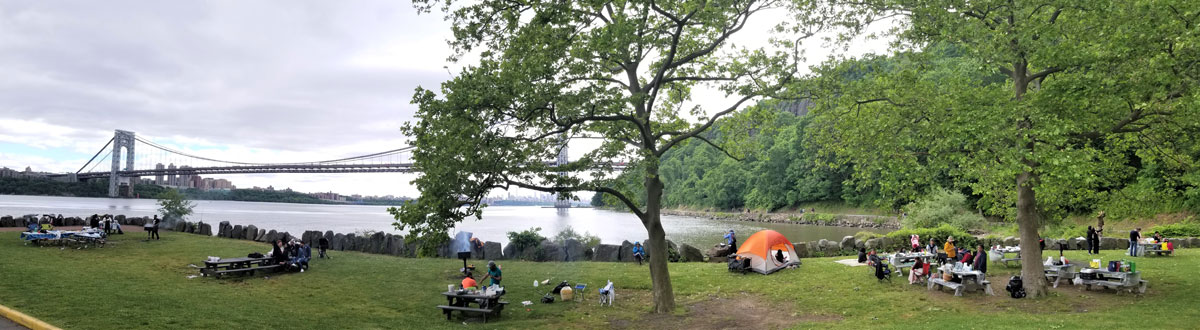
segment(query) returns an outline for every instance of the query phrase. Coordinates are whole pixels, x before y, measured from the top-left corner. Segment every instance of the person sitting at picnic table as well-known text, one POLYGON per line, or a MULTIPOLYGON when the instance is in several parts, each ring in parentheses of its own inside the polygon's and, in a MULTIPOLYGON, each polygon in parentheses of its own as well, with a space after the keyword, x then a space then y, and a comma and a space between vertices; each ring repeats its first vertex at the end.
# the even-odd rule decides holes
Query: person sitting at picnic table
POLYGON ((953 245, 954 239, 952 236, 949 236, 944 246, 943 250, 947 258, 951 260, 955 260, 957 255, 957 251, 954 244, 953 245))
POLYGON ((1156 231, 1152 236, 1154 244, 1155 243, 1162 243, 1164 239, 1164 238, 1160 233, 1156 231))
POLYGON ((987 263, 988 259, 982 244, 977 245, 977 250, 975 258, 971 268, 982 273, 987 273, 987 263))
POLYGON ((964 249, 961 254, 962 256, 959 261, 966 265, 971 265, 974 261, 974 260, 973 256, 969 250, 964 249))
POLYGON ((924 268, 924 258, 916 258, 910 272, 909 279, 910 284, 915 284, 921 282, 926 274, 924 268))
POLYGON ((937 246, 936 241, 934 238, 930 238, 929 243, 929 244, 925 246, 925 250, 926 250, 933 254, 936 254, 938 249, 938 244, 937 246))
POLYGON ((461 285, 463 289, 470 289, 474 288, 477 289, 478 285, 471 272, 466 270, 463 280, 462 279, 461 285))
POLYGON ((635 242, 632 248, 632 253, 634 258, 637 262, 639 266, 641 265, 645 255, 645 251, 644 248, 640 242, 635 242))
POLYGON ((284 251, 284 244, 282 239, 277 239, 274 244, 272 248, 271 256, 274 262, 281 265, 286 263, 288 259, 284 251))
POLYGON ((308 266, 308 262, 311 256, 311 248, 305 243, 297 243, 293 240, 294 253, 290 261, 290 267, 294 269, 299 269, 302 273, 308 266))
POLYGON ((495 262, 490 260, 488 263, 488 270, 487 274, 483 279, 491 279, 490 285, 499 285, 502 279, 502 274, 501 269, 495 262))

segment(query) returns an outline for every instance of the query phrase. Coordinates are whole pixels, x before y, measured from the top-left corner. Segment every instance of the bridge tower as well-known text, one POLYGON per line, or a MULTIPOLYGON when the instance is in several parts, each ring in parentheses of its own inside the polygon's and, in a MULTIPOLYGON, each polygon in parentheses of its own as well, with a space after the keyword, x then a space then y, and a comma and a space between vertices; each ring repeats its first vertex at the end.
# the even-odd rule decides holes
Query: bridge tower
POLYGON ((133 182, 130 177, 124 177, 120 175, 122 158, 121 149, 123 146, 126 152, 125 161, 125 171, 130 171, 134 169, 135 151, 135 133, 130 131, 116 130, 112 145, 113 149, 111 154, 112 164, 109 180, 109 186, 108 197, 118 197, 121 195, 132 196, 133 182), (119 188, 124 184, 128 187, 124 194, 120 194, 119 188))
MULTIPOLYGON (((568 162, 568 148, 566 135, 565 133, 561 135, 562 143, 561 148, 556 160, 556 166, 565 166, 568 162)), ((571 201, 562 196, 562 193, 558 193, 555 202, 555 208, 561 209, 570 208, 571 206, 571 201)), ((566 176, 567 172, 559 172, 559 176, 566 176)))

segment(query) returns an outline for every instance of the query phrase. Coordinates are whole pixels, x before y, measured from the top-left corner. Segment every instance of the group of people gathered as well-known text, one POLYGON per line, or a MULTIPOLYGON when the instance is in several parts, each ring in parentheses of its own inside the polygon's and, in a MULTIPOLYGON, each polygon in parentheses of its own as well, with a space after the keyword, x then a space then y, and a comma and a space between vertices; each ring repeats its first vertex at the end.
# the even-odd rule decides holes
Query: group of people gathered
POLYGON ((294 240, 286 242, 281 239, 277 239, 274 243, 269 257, 271 258, 273 263, 286 266, 290 270, 298 270, 301 272, 309 268, 309 261, 311 257, 311 248, 308 243, 294 240))
POLYGON ((477 284, 481 281, 486 280, 490 280, 489 286, 496 285, 496 286, 500 285, 502 278, 502 272, 500 266, 493 261, 489 261, 487 265, 487 271, 485 275, 477 281, 474 278, 473 271, 474 273, 474 266, 469 266, 464 269, 464 277, 461 283, 462 289, 477 289, 482 288, 477 284))
MULTIPOLYGON (((911 252, 916 253, 927 252, 933 255, 932 260, 927 260, 923 257, 916 258, 910 271, 909 278, 910 284, 921 282, 930 274, 928 268, 932 268, 932 262, 935 261, 939 264, 946 264, 961 263, 976 271, 987 273, 987 251, 982 244, 975 245, 973 249, 955 246, 955 239, 951 236, 942 244, 931 238, 926 245, 920 245, 918 238, 914 235, 912 239, 911 250, 899 252, 911 252), (931 265, 926 268, 926 264, 931 265)), ((878 254, 874 248, 868 252, 865 248, 861 248, 859 252, 858 263, 865 263, 878 269, 883 265, 883 257, 878 254)))

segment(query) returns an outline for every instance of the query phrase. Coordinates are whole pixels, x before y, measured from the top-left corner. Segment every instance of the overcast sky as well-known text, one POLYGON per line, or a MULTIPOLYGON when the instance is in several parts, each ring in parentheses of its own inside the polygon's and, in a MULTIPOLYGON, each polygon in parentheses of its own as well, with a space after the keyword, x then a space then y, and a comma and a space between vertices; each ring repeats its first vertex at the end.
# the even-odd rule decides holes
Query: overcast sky
MULTIPOLYGON (((449 27, 438 13, 417 16, 409 1, 60 1, 0 0, 0 138, 0 167, 71 173, 80 168, 119 129, 128 130, 152 141, 214 158, 254 162, 311 161, 364 154, 403 147, 405 139, 397 130, 416 111, 409 101, 416 86, 435 88, 461 65, 447 63, 449 27)), ((378 195, 417 195, 407 183, 413 176, 402 174, 345 174, 309 175, 284 174, 224 176, 240 187, 275 185, 303 191, 329 191, 378 195)), ((758 42, 775 21, 763 20, 747 28, 741 44, 758 42)), ((155 156, 139 146, 138 156, 155 156)))

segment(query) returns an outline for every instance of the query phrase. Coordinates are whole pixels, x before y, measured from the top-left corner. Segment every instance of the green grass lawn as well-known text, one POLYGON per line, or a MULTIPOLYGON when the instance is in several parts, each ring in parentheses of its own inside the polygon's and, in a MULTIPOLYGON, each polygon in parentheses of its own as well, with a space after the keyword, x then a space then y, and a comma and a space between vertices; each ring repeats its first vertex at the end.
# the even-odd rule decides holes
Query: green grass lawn
MULTIPOLYGON (((266 244, 167 232, 161 241, 145 242, 139 234, 118 236, 106 248, 80 250, 24 246, 13 232, 0 234, 0 303, 66 329, 202 329, 257 328, 321 329, 448 328, 497 329, 583 328, 686 329, 787 327, 794 328, 1035 328, 1196 328, 1200 320, 1199 251, 1183 250, 1175 257, 1137 259, 1150 286, 1144 297, 1110 291, 1086 292, 1069 285, 1055 289, 1050 297, 1036 300, 1008 298, 1003 290, 1005 279, 1019 270, 993 263, 991 277, 997 296, 967 294, 964 298, 911 285, 899 278, 890 283, 878 283, 864 267, 849 267, 834 263, 835 258, 805 259, 802 267, 767 276, 730 274, 723 264, 671 264, 671 271, 679 309, 672 315, 647 315, 651 305, 648 267, 618 263, 539 263, 502 261, 510 305, 501 318, 486 324, 446 321, 435 305, 446 303, 440 293, 451 283, 462 261, 442 259, 410 259, 336 251, 332 260, 314 260, 310 272, 237 279, 186 278, 199 272, 187 265, 198 264, 208 256, 234 257, 267 250, 266 244), (585 303, 561 302, 522 307, 520 301, 536 301, 552 287, 531 287, 534 280, 589 282, 588 298, 585 303), (610 278, 617 286, 618 296, 613 307, 597 307, 594 289, 610 278)), ((1119 257, 1121 251, 1105 251, 1104 261, 1119 257)), ((1072 252, 1067 256, 1082 261, 1090 258, 1072 252)))

